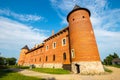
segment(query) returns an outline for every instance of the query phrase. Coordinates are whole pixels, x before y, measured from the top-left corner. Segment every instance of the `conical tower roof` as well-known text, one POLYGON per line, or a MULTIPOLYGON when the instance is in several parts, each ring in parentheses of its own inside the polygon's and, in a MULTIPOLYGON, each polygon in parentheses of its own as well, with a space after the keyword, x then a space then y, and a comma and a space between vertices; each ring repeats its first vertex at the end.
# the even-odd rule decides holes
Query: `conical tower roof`
POLYGON ((74 10, 80 8, 80 6, 76 5, 75 5, 73 9, 74 10))
POLYGON ((89 17, 91 15, 90 11, 86 8, 83 8, 77 5, 75 5, 73 9, 67 16, 67 22, 68 20, 68 19, 71 13, 75 12, 73 11, 81 10, 85 10, 89 13, 89 17))
POLYGON ((26 45, 22 48, 20 49, 25 49, 29 50, 28 46, 26 45))

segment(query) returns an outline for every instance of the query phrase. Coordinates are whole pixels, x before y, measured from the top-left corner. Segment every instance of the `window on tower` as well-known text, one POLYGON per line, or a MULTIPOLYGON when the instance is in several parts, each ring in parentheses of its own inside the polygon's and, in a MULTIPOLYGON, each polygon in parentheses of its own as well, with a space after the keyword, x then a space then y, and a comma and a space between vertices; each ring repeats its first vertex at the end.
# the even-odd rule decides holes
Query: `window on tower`
POLYGON ((73 17, 73 22, 75 20, 73 17))
POLYGON ((85 18, 85 16, 82 16, 82 18, 85 18))
POLYGON ((75 53, 74 49, 71 49, 71 57, 74 58, 75 58, 75 53))

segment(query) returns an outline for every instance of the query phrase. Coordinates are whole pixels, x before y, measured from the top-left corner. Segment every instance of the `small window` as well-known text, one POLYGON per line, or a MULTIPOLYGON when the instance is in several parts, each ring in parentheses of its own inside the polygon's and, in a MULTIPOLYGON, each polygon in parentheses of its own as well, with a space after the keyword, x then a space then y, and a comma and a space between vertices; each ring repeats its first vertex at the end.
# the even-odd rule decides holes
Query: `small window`
POLYGON ((66 38, 65 38, 63 39, 62 40, 62 46, 66 45, 66 38))
POLYGON ((46 55, 46 60, 47 62, 48 58, 46 55))
POLYGON ((56 47, 56 42, 54 42, 53 45, 53 49, 57 48, 56 47))
POLYGON ((85 18, 85 16, 82 16, 82 18, 85 18))
POLYGON ((50 47, 46 46, 46 50, 48 50, 48 48, 50 47))
POLYGON ((66 53, 63 53, 63 60, 66 60, 66 53))
POLYGON ((71 49, 71 54, 72 58, 75 58, 75 53, 74 49, 71 49))
POLYGON ((53 61, 55 61, 55 55, 53 55, 53 61))
POLYGON ((73 22, 75 20, 73 17, 73 22))
POLYGON ((35 61, 36 63, 36 58, 35 61))

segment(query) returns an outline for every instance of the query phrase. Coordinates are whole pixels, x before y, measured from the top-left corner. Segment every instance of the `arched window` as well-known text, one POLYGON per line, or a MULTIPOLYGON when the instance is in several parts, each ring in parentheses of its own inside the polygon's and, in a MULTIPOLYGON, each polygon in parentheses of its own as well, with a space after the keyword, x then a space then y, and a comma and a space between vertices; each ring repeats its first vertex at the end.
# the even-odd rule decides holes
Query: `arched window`
POLYGON ((63 60, 66 60, 66 53, 63 53, 63 60))
POLYGON ((48 44, 46 47, 46 50, 48 50, 49 46, 48 48, 48 44))
POLYGON ((62 46, 65 46, 66 44, 66 38, 63 38, 62 41, 62 46))
POLYGON ((56 47, 56 42, 54 42, 53 45, 53 49, 57 48, 56 47))
POLYGON ((53 55, 53 61, 55 61, 55 55, 53 55))

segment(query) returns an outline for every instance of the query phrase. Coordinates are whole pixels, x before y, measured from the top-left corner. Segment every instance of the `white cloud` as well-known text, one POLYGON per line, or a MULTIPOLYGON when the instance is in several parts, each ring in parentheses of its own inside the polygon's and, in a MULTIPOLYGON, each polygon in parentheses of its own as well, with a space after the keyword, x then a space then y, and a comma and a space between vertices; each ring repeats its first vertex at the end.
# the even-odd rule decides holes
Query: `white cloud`
POLYGON ((44 18, 44 17, 36 15, 26 14, 19 14, 14 12, 7 9, 0 9, 0 15, 4 15, 14 17, 16 19, 23 21, 34 21, 43 20, 44 18))
POLYGON ((33 45, 38 44, 39 44, 46 38, 47 38, 46 32, 49 32, 46 30, 41 30, 34 28, 30 26, 28 26, 18 22, 12 20, 4 17, 0 17, 0 51, 1 51, 3 52, 0 52, 4 54, 2 55, 9 56, 12 54, 12 56, 16 56, 14 57, 18 56, 20 49, 21 48, 25 45, 27 44, 28 46, 33 47, 33 45))
POLYGON ((119 12, 120 14, 120 9, 113 9, 109 8, 110 2, 107 1, 109 0, 89 0, 91 1, 87 0, 63 0, 59 1, 55 0, 50 0, 51 2, 52 7, 57 11, 58 15, 62 20, 61 24, 66 24, 65 20, 67 15, 73 8, 75 4, 79 5, 80 7, 84 7, 88 8, 91 12, 91 19, 92 23, 95 33, 97 42, 102 59, 109 54, 114 52, 118 52, 120 56, 120 45, 119 47, 120 43, 120 19, 119 12))

